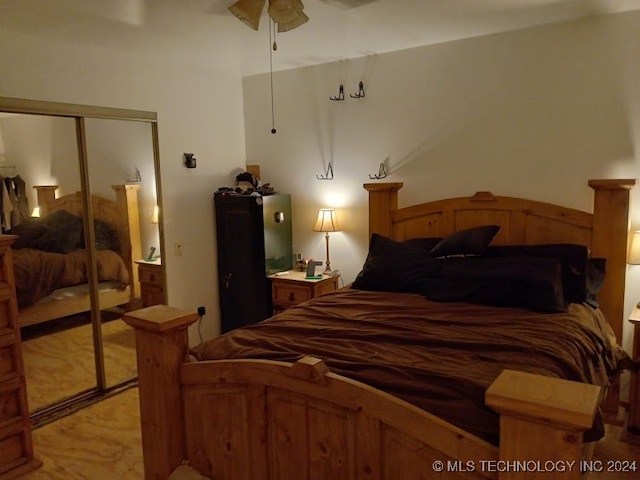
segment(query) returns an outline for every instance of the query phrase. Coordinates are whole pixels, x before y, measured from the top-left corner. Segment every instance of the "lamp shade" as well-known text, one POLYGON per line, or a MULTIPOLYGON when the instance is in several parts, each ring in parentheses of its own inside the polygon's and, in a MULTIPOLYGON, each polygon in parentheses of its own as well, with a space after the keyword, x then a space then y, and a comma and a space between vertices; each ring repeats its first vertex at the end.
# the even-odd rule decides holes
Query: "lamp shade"
POLYGON ((320 232, 335 232, 341 230, 337 220, 336 211, 333 209, 324 208, 319 210, 318 216, 315 224, 313 230, 320 232))
POLYGON ((265 0, 239 0, 228 8, 236 17, 253 29, 257 31, 259 27, 259 23, 261 15, 265 2, 265 0))
POLYGON ((640 265, 640 230, 635 230, 632 234, 630 245, 628 253, 627 262, 629 264, 636 265, 640 265))
POLYGON ((282 32, 291 30, 305 23, 310 19, 303 13, 304 6, 300 0, 269 0, 268 12, 273 21, 278 24, 278 31, 282 32))

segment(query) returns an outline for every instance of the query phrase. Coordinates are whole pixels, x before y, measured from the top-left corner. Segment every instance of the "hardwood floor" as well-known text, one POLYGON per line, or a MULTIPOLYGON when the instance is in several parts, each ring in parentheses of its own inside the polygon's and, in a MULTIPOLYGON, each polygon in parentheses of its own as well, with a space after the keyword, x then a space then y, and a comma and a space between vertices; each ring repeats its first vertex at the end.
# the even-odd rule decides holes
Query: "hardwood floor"
POLYGON ((41 468, 20 478, 27 480, 140 480, 144 478, 143 469, 138 397, 138 388, 131 388, 121 393, 89 406, 70 415, 33 430, 34 453, 43 464, 41 468))
MULTIPOLYGON (((27 385, 28 404, 31 412, 71 397, 79 393, 97 387, 92 330, 89 314, 80 314, 59 320, 55 320, 42 325, 35 325, 22 332, 23 338, 22 347, 27 385)), ((102 324, 102 337, 107 388, 137 376, 134 330, 127 325, 117 316, 108 317, 107 312, 103 312, 103 316, 109 319, 102 324)))
MULTIPOLYGON (((43 467, 22 477, 25 480, 98 480, 142 480, 143 476, 138 389, 132 388, 33 431, 35 456, 43 462, 43 467)), ((605 470, 608 461, 634 461, 640 469, 640 445, 631 445, 620 440, 621 427, 608 425, 606 437, 597 444, 594 455, 594 460, 601 461, 605 470)), ((639 472, 622 473, 617 471, 609 472, 604 471, 587 473, 582 478, 586 480, 621 480, 638 478, 639 472)))

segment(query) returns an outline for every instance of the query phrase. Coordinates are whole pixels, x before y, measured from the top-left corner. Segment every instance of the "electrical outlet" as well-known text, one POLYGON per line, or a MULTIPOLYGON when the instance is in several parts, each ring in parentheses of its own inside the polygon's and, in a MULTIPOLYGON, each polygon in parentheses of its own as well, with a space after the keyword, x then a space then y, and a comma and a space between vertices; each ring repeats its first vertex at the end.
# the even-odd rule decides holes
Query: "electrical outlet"
POLYGON ((176 256, 182 256, 183 254, 183 246, 181 242, 176 241, 174 245, 175 253, 176 256))
POLYGON ((197 308, 197 312, 200 317, 202 317, 206 314, 206 310, 204 306, 200 306, 197 308))

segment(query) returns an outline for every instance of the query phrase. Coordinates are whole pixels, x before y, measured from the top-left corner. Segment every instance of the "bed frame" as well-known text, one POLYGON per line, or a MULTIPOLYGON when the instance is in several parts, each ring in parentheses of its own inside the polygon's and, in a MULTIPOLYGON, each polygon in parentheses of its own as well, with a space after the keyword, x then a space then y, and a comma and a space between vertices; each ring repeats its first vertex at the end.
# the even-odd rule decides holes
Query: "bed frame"
MULTIPOLYGON (((188 327, 199 318, 196 313, 159 305, 127 313, 123 319, 136 329, 140 402, 145 475, 146 479, 165 479, 184 460, 214 480, 267 479, 421 479, 441 475, 446 478, 532 479, 581 478, 579 462, 593 451, 583 445, 583 432, 591 426, 602 395, 600 387, 520 372, 505 370, 486 392, 486 403, 500 414, 500 448, 494 446, 392 396, 328 371, 323 361, 307 357, 293 364, 262 360, 188 361, 188 327)), ((622 333, 624 270, 628 223, 629 191, 635 180, 595 180, 588 183, 595 191, 594 214, 534 201, 496 196, 484 191, 469 197, 437 201, 404 208, 397 207, 397 193, 402 183, 368 183, 370 230, 400 240, 421 236, 440 236, 473 226, 491 223, 502 225, 496 244, 523 244, 569 242, 588 244, 594 256, 607 258, 607 280, 599 299, 618 336, 622 333)))
MULTIPOLYGON (((117 229, 122 255, 129 271, 130 282, 125 289, 107 288, 102 289, 99 284, 99 302, 100 310, 130 304, 134 298, 140 298, 140 287, 135 260, 143 257, 141 251, 140 228, 137 192, 140 185, 112 185, 115 195, 115 200, 110 200, 96 195, 91 196, 91 207, 93 218, 107 223, 117 229)), ((73 287, 58 290, 51 295, 19 311, 19 323, 21 327, 33 325, 54 319, 91 310, 89 289, 84 284, 81 288, 73 287)), ((37 192, 37 198, 41 218, 58 210, 65 210, 74 215, 82 216, 84 208, 83 198, 80 191, 75 193, 56 198, 55 193, 57 185, 33 187, 37 192)))

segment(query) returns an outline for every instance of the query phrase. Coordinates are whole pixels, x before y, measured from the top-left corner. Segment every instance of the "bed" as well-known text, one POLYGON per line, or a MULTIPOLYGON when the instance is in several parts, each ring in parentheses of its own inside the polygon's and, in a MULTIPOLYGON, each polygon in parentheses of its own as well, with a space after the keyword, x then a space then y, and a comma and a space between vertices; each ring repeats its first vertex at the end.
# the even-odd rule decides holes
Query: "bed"
MULTIPOLYGON (((136 329, 145 478, 165 478, 185 460, 211 479, 254 479, 349 478, 368 479, 471 478, 580 478, 579 461, 588 457, 608 410, 617 410, 618 396, 615 374, 627 358, 614 339, 621 338, 629 195, 633 180, 593 180, 594 212, 588 213, 530 200, 495 196, 489 192, 398 208, 399 183, 368 183, 371 244, 363 270, 351 287, 310 300, 258 324, 243 328, 189 349, 187 327, 199 318, 195 313, 167 306, 155 306, 125 314, 124 320, 136 329), (578 304, 567 298, 558 303, 558 292, 567 292, 564 274, 574 269, 540 258, 517 267, 529 269, 532 263, 556 274, 551 285, 543 280, 545 301, 522 308, 509 303, 516 288, 481 305, 458 301, 450 295, 467 289, 468 282, 450 284, 446 275, 434 300, 419 290, 406 291, 412 279, 425 280, 424 271, 416 272, 413 261, 424 240, 456 238, 459 233, 490 228, 492 259, 513 248, 543 249, 562 244, 587 250, 594 264, 606 263, 606 281, 600 284, 602 270, 592 278, 597 294, 578 304), (386 263, 405 270, 385 270, 394 281, 370 273, 391 254, 387 247, 411 254, 386 263), (475 413, 458 419, 466 409, 475 413), (362 275, 370 281, 363 290, 362 275)), ((476 256, 450 255, 442 257, 455 268, 476 256)), ((524 280, 537 285, 539 268, 524 280)))
MULTIPOLYGON (((18 225, 10 232, 19 236, 13 247, 13 256, 19 311, 19 325, 25 327, 91 310, 89 266, 90 260, 85 245, 85 233, 82 218, 85 203, 80 192, 55 198, 57 186, 35 186, 41 217, 18 225)), ((141 258, 140 231, 137 192, 139 185, 113 185, 114 199, 109 199, 94 195, 91 199, 91 209, 94 220, 92 235, 96 250, 98 304, 100 309, 129 305, 135 297, 139 297, 139 284, 134 259, 141 258)))

